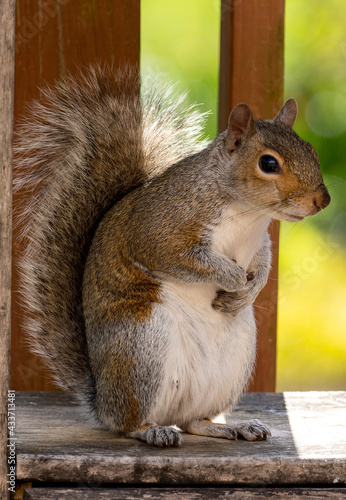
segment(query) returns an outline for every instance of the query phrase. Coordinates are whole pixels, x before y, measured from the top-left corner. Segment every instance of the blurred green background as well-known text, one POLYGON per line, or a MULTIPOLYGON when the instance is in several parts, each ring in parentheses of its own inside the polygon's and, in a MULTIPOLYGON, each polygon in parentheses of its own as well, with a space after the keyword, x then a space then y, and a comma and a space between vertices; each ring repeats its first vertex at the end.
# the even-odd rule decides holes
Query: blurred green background
MULTIPOLYGON (((297 133, 314 145, 318 152, 325 181, 332 195, 332 204, 319 215, 297 224, 281 223, 279 279, 278 350, 277 363, 277 390, 346 390, 346 159, 346 3, 342 0, 286 0, 285 57, 285 97, 293 96, 298 100, 299 114, 295 126, 297 133)), ((142 0, 141 53, 142 75, 163 73, 166 79, 177 82, 182 90, 190 89, 189 98, 192 103, 201 103, 201 110, 212 110, 206 129, 206 135, 212 138, 216 135, 216 124, 220 13, 219 0, 179 0, 163 2, 158 0, 142 0)))

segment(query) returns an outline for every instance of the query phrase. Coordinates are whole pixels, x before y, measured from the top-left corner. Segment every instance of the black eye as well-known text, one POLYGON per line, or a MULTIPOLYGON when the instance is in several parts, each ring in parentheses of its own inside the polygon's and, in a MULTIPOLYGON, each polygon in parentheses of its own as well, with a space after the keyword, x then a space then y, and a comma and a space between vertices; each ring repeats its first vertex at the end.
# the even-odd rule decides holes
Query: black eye
POLYGON ((260 169, 265 173, 278 173, 280 170, 279 164, 277 160, 273 157, 269 155, 264 155, 260 157, 259 162, 260 169))

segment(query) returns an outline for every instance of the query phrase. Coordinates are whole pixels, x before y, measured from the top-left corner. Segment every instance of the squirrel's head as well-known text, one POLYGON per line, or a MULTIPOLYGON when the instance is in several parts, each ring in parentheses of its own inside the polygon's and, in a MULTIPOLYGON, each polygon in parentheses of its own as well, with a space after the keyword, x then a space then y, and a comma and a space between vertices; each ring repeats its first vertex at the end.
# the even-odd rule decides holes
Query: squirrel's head
POLYGON ((317 213, 329 205, 330 201, 330 196, 324 184, 319 166, 318 156, 313 146, 300 138, 292 129, 297 113, 297 102, 292 98, 287 101, 273 120, 254 121, 251 109, 247 104, 242 103, 237 105, 230 114, 225 139, 226 156, 231 160, 232 168, 232 185, 243 186, 240 193, 241 199, 262 210, 266 209, 268 214, 275 219, 290 221, 297 221, 317 213))

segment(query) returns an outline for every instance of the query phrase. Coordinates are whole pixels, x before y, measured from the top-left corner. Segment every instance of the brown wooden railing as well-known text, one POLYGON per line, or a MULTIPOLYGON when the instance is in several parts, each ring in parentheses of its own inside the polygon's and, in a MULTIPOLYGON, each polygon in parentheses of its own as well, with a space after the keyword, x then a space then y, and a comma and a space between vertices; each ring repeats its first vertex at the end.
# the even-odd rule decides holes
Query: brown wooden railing
POLYGON ((1 74, 0 83, 0 498, 5 500, 8 496, 7 479, 7 456, 8 390, 10 386, 10 349, 11 327, 11 247, 12 225, 11 219, 12 215, 12 152, 13 118, 14 58, 14 0, 1 0, 0 5, 0 69, 1 74))

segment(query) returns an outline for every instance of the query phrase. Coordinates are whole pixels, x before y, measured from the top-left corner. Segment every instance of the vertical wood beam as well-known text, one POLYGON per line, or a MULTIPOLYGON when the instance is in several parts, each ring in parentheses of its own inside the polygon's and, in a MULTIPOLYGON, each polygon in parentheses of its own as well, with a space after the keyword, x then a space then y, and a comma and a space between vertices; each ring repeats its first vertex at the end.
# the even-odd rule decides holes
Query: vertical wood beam
MULTIPOLYGON (((139 64, 140 46, 140 0, 17 0, 16 11, 15 119, 23 113, 25 107, 31 100, 40 96, 40 86, 46 83, 50 84, 59 79, 63 79, 68 73, 73 75, 90 64, 114 64, 115 67, 122 63, 139 64)), ((21 250, 17 241, 14 237, 13 299, 12 356, 12 387, 18 390, 46 390, 56 388, 50 381, 48 372, 44 369, 42 361, 29 351, 23 327, 25 323, 25 314, 18 299, 18 280, 17 263, 21 250)), ((21 195, 14 198, 14 206, 20 201, 21 195)))
POLYGON ((0 5, 0 66, 2 74, 0 81, 0 207, 0 434, 0 498, 4 499, 9 498, 7 479, 7 425, 8 421, 7 412, 8 389, 10 388, 10 352, 11 330, 11 248, 12 226, 11 220, 12 214, 12 154, 14 78, 14 44, 15 22, 15 0, 1 0, 0 5))
MULTIPOLYGON (((247 102, 253 111, 255 119, 273 118, 283 104, 284 46, 284 0, 221 0, 221 35, 219 101, 219 131, 224 130, 227 126, 228 115, 233 107, 240 102, 247 102)), ((278 282, 278 253, 279 223, 275 221, 271 224, 270 232, 273 243, 273 251, 272 268, 267 285, 261 292, 255 303, 256 317, 258 328, 258 352, 256 370, 250 391, 275 391, 276 357, 277 288, 278 282)))

